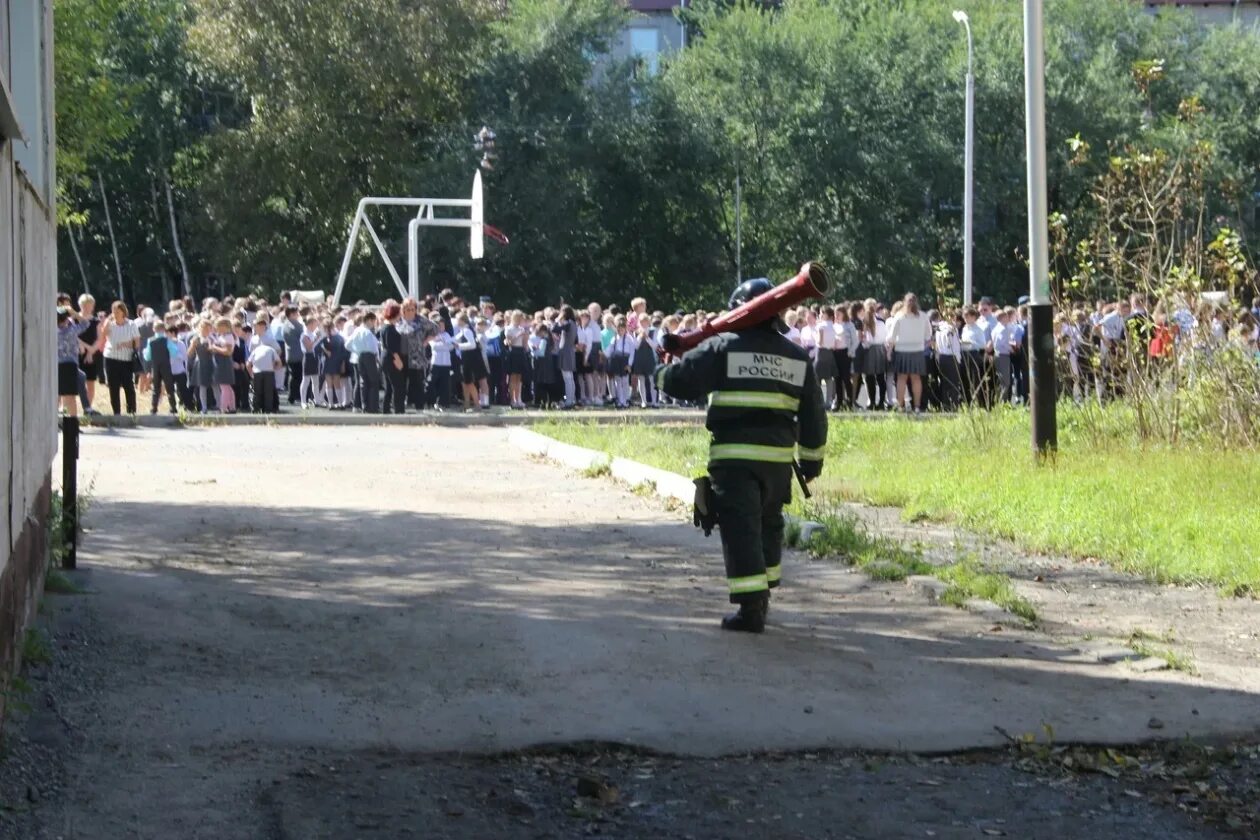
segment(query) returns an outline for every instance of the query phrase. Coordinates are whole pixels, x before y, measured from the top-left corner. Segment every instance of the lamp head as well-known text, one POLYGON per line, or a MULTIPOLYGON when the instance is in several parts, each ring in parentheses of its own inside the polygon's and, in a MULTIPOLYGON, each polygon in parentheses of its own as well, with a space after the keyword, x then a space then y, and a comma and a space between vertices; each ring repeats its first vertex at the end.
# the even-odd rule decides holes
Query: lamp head
POLYGON ((967 13, 961 10, 954 10, 952 14, 954 20, 961 24, 966 24, 969 20, 967 13))

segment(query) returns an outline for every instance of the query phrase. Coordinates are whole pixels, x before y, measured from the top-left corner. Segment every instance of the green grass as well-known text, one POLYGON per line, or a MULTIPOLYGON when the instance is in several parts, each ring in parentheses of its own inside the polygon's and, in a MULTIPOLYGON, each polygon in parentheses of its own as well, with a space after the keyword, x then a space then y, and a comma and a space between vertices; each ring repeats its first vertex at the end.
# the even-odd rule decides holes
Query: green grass
POLYGON ((1143 657, 1163 659, 1171 669, 1193 675, 1198 673, 1193 661, 1190 657, 1165 646, 1153 644, 1155 642, 1171 643, 1176 640, 1171 631, 1162 634, 1153 634, 1138 628, 1131 632, 1127 640, 1128 646, 1143 657))
POLYGON ((1030 602, 1016 594, 1008 577, 983 570, 973 561, 965 560, 939 569, 937 575, 950 586, 940 597, 943 602, 962 607, 967 600, 974 598, 988 600, 1031 623, 1037 620, 1036 610, 1030 602))
POLYGON ((875 578, 883 580, 903 580, 910 575, 933 574, 936 570, 919 554, 890 539, 872 535, 865 525, 854 515, 824 504, 807 506, 803 516, 824 525, 823 530, 815 532, 807 543, 800 546, 816 556, 838 556, 846 562, 862 569, 875 578))
POLYGON ((44 634, 38 628, 31 628, 26 631, 23 641, 22 650, 22 660, 25 664, 35 666, 49 664, 52 660, 52 651, 44 634))
POLYGON ((44 592, 56 594, 81 594, 85 591, 68 576, 50 565, 46 573, 44 592))
MULTIPOLYGON (((1137 445, 1129 441, 1121 415, 1090 424, 1074 409, 1060 408, 1059 457, 1040 466, 1031 455, 1028 415, 1015 410, 920 422, 834 418, 831 423, 824 475, 814 485, 820 495, 905 508, 915 517, 954 521, 970 530, 1010 539, 1031 550, 1098 558, 1118 568, 1163 582, 1212 584, 1234 594, 1260 593, 1260 555, 1250 549, 1260 528, 1260 455, 1255 452, 1137 445)), ((543 434, 690 476, 704 471, 707 432, 694 426, 595 425, 549 421, 536 427, 543 434)))

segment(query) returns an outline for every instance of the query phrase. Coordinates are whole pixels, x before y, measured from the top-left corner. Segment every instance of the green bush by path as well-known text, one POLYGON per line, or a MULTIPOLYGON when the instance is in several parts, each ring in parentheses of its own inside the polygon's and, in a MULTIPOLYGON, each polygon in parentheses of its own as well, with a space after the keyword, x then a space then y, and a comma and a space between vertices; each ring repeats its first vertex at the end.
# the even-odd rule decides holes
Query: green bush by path
MULTIPOLYGON (((846 499, 905 508, 906 516, 955 521, 967 529, 1010 539, 1030 549, 1099 558, 1117 567, 1166 582, 1214 584, 1233 592, 1260 592, 1260 551, 1255 550, 1260 528, 1260 456, 1256 452, 1134 446, 1126 441, 1121 422, 1112 438, 1086 435, 1071 408, 1060 416, 1060 454, 1053 464, 1038 467, 1031 456, 1027 414, 1016 410, 918 422, 901 419, 834 418, 831 423, 825 470, 814 489, 846 499)), ((691 476, 704 470, 707 433, 699 427, 617 425, 613 426, 555 422, 536 427, 542 434, 691 476)))

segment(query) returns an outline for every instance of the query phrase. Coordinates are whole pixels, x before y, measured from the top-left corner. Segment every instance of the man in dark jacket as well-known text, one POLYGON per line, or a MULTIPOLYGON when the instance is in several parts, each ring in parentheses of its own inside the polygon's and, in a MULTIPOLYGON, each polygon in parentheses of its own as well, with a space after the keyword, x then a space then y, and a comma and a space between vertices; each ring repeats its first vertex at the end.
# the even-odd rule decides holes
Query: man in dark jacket
MULTIPOLYGON (((708 398, 706 428, 712 433, 708 466, 713 493, 714 510, 721 536, 731 602, 739 605, 739 612, 722 620, 723 629, 759 633, 764 630, 770 591, 779 585, 783 532, 782 506, 790 500, 794 461, 798 461, 803 479, 807 481, 820 475, 828 424, 819 385, 807 352, 784 337, 777 313, 762 323, 738 332, 715 335, 685 354, 680 361, 657 369, 657 387, 677 399, 698 402, 708 398)), ((745 282, 734 291, 728 306, 733 309, 773 289, 769 281, 763 278, 745 282)))

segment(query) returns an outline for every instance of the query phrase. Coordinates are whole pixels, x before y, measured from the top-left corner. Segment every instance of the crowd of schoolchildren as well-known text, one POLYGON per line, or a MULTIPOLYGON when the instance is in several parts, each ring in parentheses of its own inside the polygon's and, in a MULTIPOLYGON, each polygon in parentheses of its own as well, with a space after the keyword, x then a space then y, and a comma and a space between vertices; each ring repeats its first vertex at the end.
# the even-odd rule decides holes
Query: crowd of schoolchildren
MULTIPOLYGON (((534 312, 500 311, 488 297, 469 305, 448 289, 433 297, 337 307, 283 296, 277 304, 252 297, 171 301, 164 315, 144 306, 135 318, 121 301, 99 314, 90 295, 58 298, 58 391, 63 411, 95 413, 96 383, 105 382, 114 414, 137 412, 137 391, 147 395, 151 414, 164 402, 171 412, 272 413, 287 405, 396 414, 419 409, 560 408, 603 406, 651 408, 676 403, 655 392, 652 373, 663 360, 662 335, 696 329, 711 313, 649 312, 644 298, 634 298, 626 310, 594 303, 579 311, 566 304, 534 312)), ((985 406, 1028 401, 1028 306, 999 308, 988 298, 958 312, 923 311, 911 293, 890 308, 876 301, 805 305, 782 315, 786 336, 810 351, 826 402, 832 410, 953 410, 964 404, 985 406)), ((1210 304, 1157 305, 1152 314, 1139 294, 1131 298, 1061 313, 1054 328, 1064 391, 1080 401, 1090 394, 1106 400, 1122 393, 1125 370, 1137 359, 1168 360, 1233 341, 1256 356, 1260 303, 1236 312, 1210 304)))

